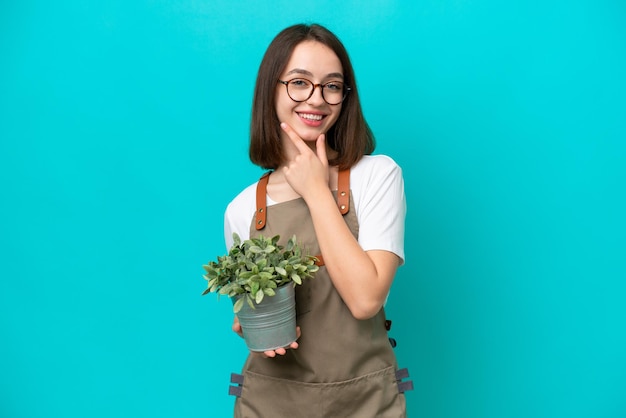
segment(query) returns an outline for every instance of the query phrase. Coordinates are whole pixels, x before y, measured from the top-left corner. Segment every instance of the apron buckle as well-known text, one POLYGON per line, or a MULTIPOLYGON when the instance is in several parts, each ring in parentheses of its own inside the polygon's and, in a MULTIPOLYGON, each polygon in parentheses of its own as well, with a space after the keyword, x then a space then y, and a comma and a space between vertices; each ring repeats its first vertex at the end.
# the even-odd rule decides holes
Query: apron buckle
POLYGON ((407 368, 396 370, 395 374, 399 393, 403 393, 406 391, 415 389, 412 380, 403 381, 401 380, 409 377, 409 373, 407 368))
POLYGON ((233 383, 237 384, 237 386, 231 385, 229 387, 229 395, 235 396, 237 397, 241 397, 242 393, 242 387, 244 379, 244 376, 236 373, 231 373, 231 377, 230 382, 233 383))

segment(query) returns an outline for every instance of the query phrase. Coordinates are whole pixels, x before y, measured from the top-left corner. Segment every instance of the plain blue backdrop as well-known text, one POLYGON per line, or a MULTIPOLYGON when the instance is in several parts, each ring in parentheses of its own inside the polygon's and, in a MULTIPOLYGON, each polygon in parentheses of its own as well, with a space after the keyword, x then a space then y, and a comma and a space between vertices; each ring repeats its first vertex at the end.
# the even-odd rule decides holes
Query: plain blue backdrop
POLYGON ((398 273, 387 308, 401 366, 409 367, 416 389, 406 395, 411 418, 620 418, 626 416, 626 144, 626 5, 621 0, 517 1, 476 0, 264 2, 212 0, 51 2, 30 0, 0 3, 0 412, 1 418, 230 417, 233 399, 226 394, 230 372, 239 370, 247 352, 241 340, 230 331, 232 308, 228 301, 200 295, 205 287, 201 265, 224 251, 222 213, 233 196, 262 173, 247 160, 247 136, 254 78, 264 50, 278 31, 295 22, 320 22, 338 34, 348 48, 356 70, 365 113, 378 139, 378 152, 392 156, 404 169, 408 207, 405 266, 398 273))

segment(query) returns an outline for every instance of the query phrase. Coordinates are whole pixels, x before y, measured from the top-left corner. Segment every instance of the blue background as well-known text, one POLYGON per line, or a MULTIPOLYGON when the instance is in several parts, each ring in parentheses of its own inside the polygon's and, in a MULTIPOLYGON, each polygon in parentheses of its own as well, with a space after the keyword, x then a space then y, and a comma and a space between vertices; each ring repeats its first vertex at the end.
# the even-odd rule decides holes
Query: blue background
POLYGON ((434 418, 573 417, 617 418, 626 416, 626 201, 624 187, 626 179, 626 4, 620 0, 520 1, 477 0, 265 2, 247 1, 23 1, 0 3, 0 416, 11 418, 58 417, 228 417, 234 400, 226 394, 230 372, 240 368, 247 350, 231 330, 231 303, 199 294, 205 289, 201 265, 224 251, 221 216, 228 200, 262 173, 247 160, 247 135, 254 78, 264 50, 279 30, 296 22, 320 22, 336 32, 348 48, 356 70, 365 112, 379 142, 377 152, 390 155, 404 167, 408 208, 405 266, 399 272, 388 304, 400 365, 409 367, 416 389, 407 396, 410 416, 434 418))

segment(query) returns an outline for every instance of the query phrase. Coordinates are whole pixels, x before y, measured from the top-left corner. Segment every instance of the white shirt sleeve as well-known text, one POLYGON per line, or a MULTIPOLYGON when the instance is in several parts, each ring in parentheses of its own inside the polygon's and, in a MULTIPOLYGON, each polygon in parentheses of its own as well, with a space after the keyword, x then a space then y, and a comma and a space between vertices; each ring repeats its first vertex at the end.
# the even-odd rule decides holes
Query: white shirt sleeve
POLYGON ((382 155, 366 156, 353 167, 351 174, 351 186, 359 227, 358 241, 364 251, 373 250, 385 250, 395 253, 404 264, 404 233, 406 210, 406 200, 404 190, 404 183, 401 168, 389 157, 382 155))
POLYGON ((256 182, 246 188, 236 197, 229 204, 226 209, 224 217, 224 235, 227 251, 233 246, 233 233, 237 233, 243 242, 249 238, 251 223, 256 211, 256 182))

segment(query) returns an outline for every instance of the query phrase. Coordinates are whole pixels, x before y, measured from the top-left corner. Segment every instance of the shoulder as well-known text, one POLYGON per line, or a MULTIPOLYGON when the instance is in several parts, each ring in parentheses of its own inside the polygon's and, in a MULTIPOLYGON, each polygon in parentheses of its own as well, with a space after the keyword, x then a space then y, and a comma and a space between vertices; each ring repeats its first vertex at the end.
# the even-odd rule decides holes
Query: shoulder
POLYGON ((251 184, 242 190, 228 205, 226 211, 235 211, 241 208, 246 208, 250 206, 250 204, 254 205, 256 197, 256 188, 258 181, 251 184))
POLYGON ((365 155, 351 168, 351 182, 363 183, 368 184, 373 181, 391 176, 392 177, 402 178, 402 171, 400 166, 390 157, 386 155, 365 155))
POLYGON ((352 168, 352 170, 357 172, 374 170, 379 171, 392 171, 400 168, 400 166, 390 157, 386 155, 380 154, 378 155, 366 155, 361 158, 352 168))
POLYGON ((363 213, 366 207, 375 208, 382 208, 388 204, 393 204, 404 199, 404 182, 401 168, 391 157, 384 155, 375 155, 371 156, 365 156, 351 169, 350 180, 350 186, 358 213, 363 213))
POLYGON ((224 234, 228 249, 232 244, 232 235, 234 232, 238 234, 242 240, 248 239, 250 223, 256 210, 256 189, 257 181, 243 189, 227 206, 224 216, 224 234))

